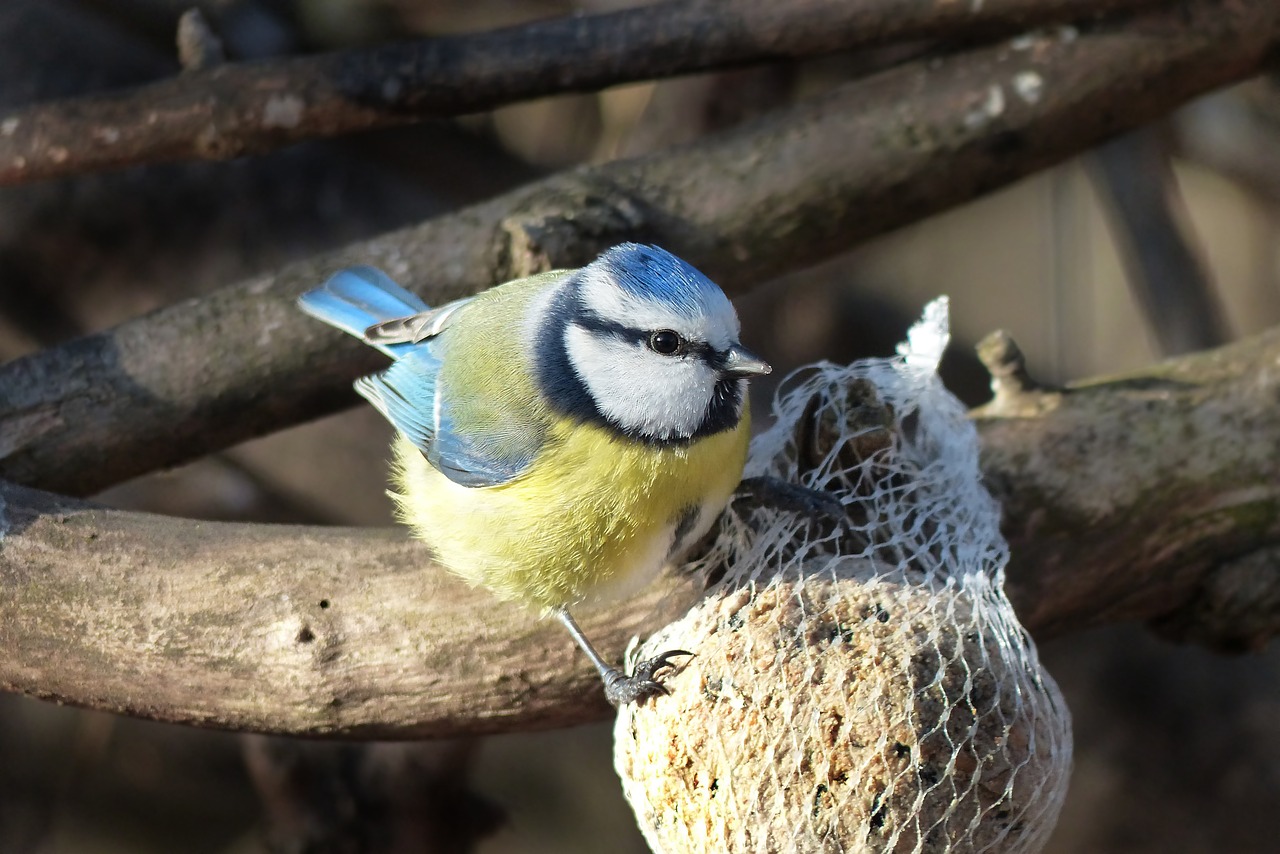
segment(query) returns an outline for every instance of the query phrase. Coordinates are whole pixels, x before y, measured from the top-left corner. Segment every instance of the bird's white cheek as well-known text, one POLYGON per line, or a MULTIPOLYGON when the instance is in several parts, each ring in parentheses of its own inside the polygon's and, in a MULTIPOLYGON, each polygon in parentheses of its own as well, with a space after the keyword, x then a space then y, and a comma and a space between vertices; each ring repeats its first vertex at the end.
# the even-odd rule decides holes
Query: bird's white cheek
POLYGON ((611 336, 597 336, 579 327, 571 326, 566 330, 565 343, 571 365, 588 390, 602 415, 622 428, 661 438, 685 437, 692 434, 702 421, 709 397, 704 385, 714 385, 714 377, 707 368, 696 363, 660 355, 640 346, 628 343, 611 336))

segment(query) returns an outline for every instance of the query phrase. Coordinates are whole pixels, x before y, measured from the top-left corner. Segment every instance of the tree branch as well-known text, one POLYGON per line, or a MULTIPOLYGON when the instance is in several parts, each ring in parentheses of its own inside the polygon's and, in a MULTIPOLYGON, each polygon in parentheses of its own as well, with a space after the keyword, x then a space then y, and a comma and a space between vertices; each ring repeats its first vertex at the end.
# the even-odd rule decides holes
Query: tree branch
MULTIPOLYGON (((244 730, 380 738, 435 737, 564 726, 607 717, 597 677, 557 624, 462 585, 429 562, 426 550, 399 531, 207 523, 105 509, 16 486, 0 484, 0 688, 144 717, 244 730)), ((1225 647, 1257 646, 1280 630, 1280 454, 1274 402, 1280 394, 1280 329, 1240 344, 1171 361, 1130 377, 1043 392, 1024 382, 975 415, 984 446, 983 471, 1003 505, 1015 560, 1009 570, 1008 592, 1027 627, 1040 638, 1117 620, 1158 620, 1225 647)), ((609 609, 581 613, 586 632, 615 658, 631 635, 650 632, 684 610, 700 592, 690 579, 671 574, 640 595, 609 609)))
POLYGON ((1200 259, 1165 140, 1149 127, 1120 137, 1098 148, 1091 159, 1094 182, 1107 204, 1105 208, 1132 293, 1145 316, 1163 355, 1175 355, 1220 345, 1230 339, 1224 311, 1210 274, 1200 259))
POLYGON ((498 282, 556 266, 575 266, 624 238, 657 241, 703 268, 732 292, 790 268, 813 263, 861 240, 1001 186, 1157 116, 1205 91, 1252 74, 1280 41, 1280 5, 1268 0, 1189 0, 1175 7, 1100 26, 1078 36, 1050 34, 903 66, 698 143, 646 157, 566 172, 485 203, 311 260, 0 367, 0 478, 65 493, 88 494, 147 471, 175 464, 340 408, 355 400, 346 383, 378 366, 378 354, 301 316, 293 298, 341 265, 375 263, 437 303, 498 282))
POLYGON ((1180 112, 1174 126, 1174 142, 1177 156, 1197 162, 1223 175, 1271 206, 1280 205, 1280 165, 1274 155, 1280 143, 1280 124, 1257 107, 1258 102, 1280 101, 1275 92, 1280 86, 1274 66, 1270 77, 1256 80, 1227 95, 1203 100, 1180 112))
POLYGON ((988 0, 981 4, 887 0, 730 0, 677 0, 608 14, 565 17, 494 31, 313 56, 219 65, 137 88, 29 106, 0 116, 0 186, 135 164, 185 159, 222 159, 265 151, 299 141, 477 111, 543 95, 594 90, 620 83, 678 75, 772 59, 809 56, 889 41, 1005 32, 1152 4, 1155 0, 988 0))
MULTIPOLYGON (((101 508, 0 482, 5 536, 0 554, 0 649, 0 688, 137 716, 249 731, 387 737, 425 737, 564 726, 603 718, 608 711, 595 674, 558 624, 459 583, 432 562, 428 550, 397 529, 355 529, 202 522, 101 508)), ((666 579, 612 614, 583 611, 578 618, 592 638, 614 653, 659 612, 665 595, 675 592, 686 605, 696 593, 691 583, 666 579)), ((664 612, 672 618, 681 610, 678 600, 664 612)))
MULTIPOLYGON (((1227 650, 1259 648, 1280 631, 1280 429, 1274 407, 1280 396, 1280 327, 1239 343, 1165 362, 1131 375, 1079 383, 1065 389, 1045 389, 1014 374, 1010 388, 997 387, 994 401, 972 412, 982 438, 984 479, 1004 509, 1003 529, 1012 546, 1009 593, 1024 623, 1038 635, 1056 635, 1093 625, 1130 620, 1153 620, 1164 633, 1227 650)), ((1010 374, 994 362, 1018 356, 994 342, 979 347, 996 377, 1010 374)))

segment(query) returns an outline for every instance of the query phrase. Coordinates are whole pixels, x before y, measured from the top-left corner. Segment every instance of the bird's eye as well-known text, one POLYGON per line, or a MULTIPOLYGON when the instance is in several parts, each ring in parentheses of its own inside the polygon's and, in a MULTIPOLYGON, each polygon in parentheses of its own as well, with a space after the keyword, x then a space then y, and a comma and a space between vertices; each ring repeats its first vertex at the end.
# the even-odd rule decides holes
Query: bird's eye
POLYGON ((653 332, 649 337, 648 346, 654 351, 663 355, 673 355, 681 349, 683 342, 679 334, 671 330, 666 329, 653 332))

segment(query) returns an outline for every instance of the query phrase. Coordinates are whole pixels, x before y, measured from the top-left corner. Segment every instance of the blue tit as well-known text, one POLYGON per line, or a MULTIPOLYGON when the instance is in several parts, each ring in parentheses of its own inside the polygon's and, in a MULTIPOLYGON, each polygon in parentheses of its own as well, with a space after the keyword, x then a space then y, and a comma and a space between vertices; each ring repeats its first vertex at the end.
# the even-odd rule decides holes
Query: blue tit
POLYGON ((359 379, 354 387, 396 427, 392 494, 400 518, 452 573, 505 599, 530 604, 558 617, 601 674, 607 698, 616 706, 663 690, 654 675, 684 651, 672 651, 638 665, 629 677, 606 663, 578 628, 568 609, 583 600, 623 595, 647 582, 710 529, 742 478, 749 436, 747 378, 770 372, 770 366, 739 344, 739 318, 722 290, 688 263, 657 247, 626 243, 610 249, 584 268, 533 275, 433 309, 372 267, 347 268, 299 299, 302 310, 372 345, 395 360, 385 371, 359 379))

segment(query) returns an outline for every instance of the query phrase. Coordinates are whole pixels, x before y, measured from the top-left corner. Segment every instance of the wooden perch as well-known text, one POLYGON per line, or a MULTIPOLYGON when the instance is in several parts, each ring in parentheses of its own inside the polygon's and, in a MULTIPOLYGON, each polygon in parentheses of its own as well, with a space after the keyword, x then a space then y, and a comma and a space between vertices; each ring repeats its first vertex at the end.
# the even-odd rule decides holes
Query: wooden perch
MULTIPOLYGON (((0 688, 116 712, 201 725, 314 736, 435 737, 571 725, 608 716, 597 677, 557 623, 467 588, 430 563, 425 549, 399 531, 207 523, 104 509, 21 487, 0 487, 0 688)), ((1023 382, 976 415, 984 447, 983 472, 1004 506, 1013 555, 1008 590, 1026 626, 1040 638, 1116 620, 1158 620, 1224 646, 1257 646, 1280 630, 1280 429, 1273 414, 1280 391, 1280 329, 1240 344, 1171 361, 1132 376, 1060 390, 1035 390, 1023 382)), ((605 610, 582 612, 584 629, 614 658, 632 635, 649 633, 678 613, 700 593, 690 579, 673 573, 640 595, 605 610)))
POLYGON ((350 380, 377 367, 378 355, 302 316, 293 305, 295 295, 345 264, 375 263, 435 303, 540 270, 583 263, 603 248, 627 238, 656 241, 706 270, 730 291, 847 249, 860 240, 978 196, 1169 111, 1198 94, 1254 74, 1280 42, 1280 4, 1267 0, 1191 0, 1084 31, 1053 32, 903 66, 692 145, 636 159, 571 170, 501 197, 161 311, 0 367, 0 478, 68 494, 87 495, 132 476, 181 463, 351 403, 350 380))
POLYGON ((1151 620, 1167 635, 1231 651, 1260 648, 1280 630, 1280 423, 1275 416, 1280 394, 1280 327, 1243 342, 1162 363, 1131 375, 1076 384, 1065 390, 1044 389, 1001 367, 1020 358, 999 336, 990 337, 978 349, 995 376, 1013 376, 1011 389, 997 386, 995 400, 973 412, 983 443, 983 469, 987 484, 1004 509, 1003 530, 1013 550, 1009 593, 1024 623, 1039 635, 1055 635, 1093 625, 1129 620, 1151 620))
POLYGON ((987 0, 983 2, 902 3, 898 0, 700 0, 679 0, 606 14, 564 17, 500 30, 320 55, 221 65, 207 57, 190 63, 192 21, 187 21, 179 39, 188 73, 138 88, 28 106, 0 114, 0 186, 137 164, 186 159, 222 159, 265 151, 300 141, 478 111, 542 95, 593 90, 620 83, 678 75, 774 59, 803 57, 896 40, 972 37, 1085 18, 1151 4, 1155 0, 987 0))

